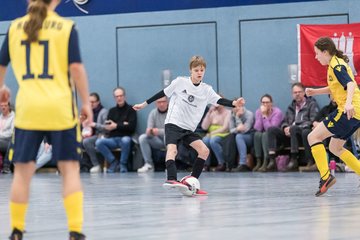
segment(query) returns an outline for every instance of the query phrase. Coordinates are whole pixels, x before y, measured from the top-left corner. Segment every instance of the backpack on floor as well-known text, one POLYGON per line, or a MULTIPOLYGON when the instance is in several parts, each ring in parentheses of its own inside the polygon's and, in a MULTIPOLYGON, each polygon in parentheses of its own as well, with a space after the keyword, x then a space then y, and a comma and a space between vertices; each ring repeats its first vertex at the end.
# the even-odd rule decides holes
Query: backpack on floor
POLYGON ((276 158, 276 162, 277 170, 280 171, 285 171, 286 169, 287 164, 288 166, 289 160, 289 156, 287 155, 278 155, 276 158))

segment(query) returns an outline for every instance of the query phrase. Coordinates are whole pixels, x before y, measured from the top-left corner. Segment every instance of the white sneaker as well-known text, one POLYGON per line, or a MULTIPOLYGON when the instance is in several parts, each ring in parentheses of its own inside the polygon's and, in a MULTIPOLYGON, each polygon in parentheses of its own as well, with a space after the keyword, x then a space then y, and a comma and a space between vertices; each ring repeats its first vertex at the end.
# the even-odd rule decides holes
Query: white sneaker
POLYGON ((152 172, 154 171, 154 167, 150 164, 149 163, 145 163, 144 166, 138 169, 137 172, 140 173, 152 172))
POLYGON ((354 170, 353 170, 347 166, 345 166, 345 172, 354 172, 354 170))
POLYGON ((100 165, 96 165, 98 166, 94 166, 90 169, 90 173, 100 173, 101 172, 101 168, 100 165))

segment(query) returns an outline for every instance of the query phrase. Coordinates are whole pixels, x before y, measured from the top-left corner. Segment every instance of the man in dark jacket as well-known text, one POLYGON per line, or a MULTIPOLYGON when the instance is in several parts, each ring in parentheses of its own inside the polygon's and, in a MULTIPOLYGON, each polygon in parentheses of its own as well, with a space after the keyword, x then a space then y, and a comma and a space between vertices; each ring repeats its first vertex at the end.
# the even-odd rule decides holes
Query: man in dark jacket
POLYGON ((132 139, 131 137, 134 133, 136 128, 137 118, 136 111, 126 102, 125 91, 122 87, 116 87, 113 92, 117 105, 109 110, 105 128, 108 132, 108 138, 101 138, 96 141, 96 148, 104 157, 110 164, 107 172, 112 173, 117 169, 118 163, 115 157, 111 151, 112 149, 121 148, 120 165, 120 172, 124 173, 128 171, 127 166, 129 154, 131 153, 131 145, 132 139))
POLYGON ((305 97, 305 87, 300 83, 294 83, 292 86, 292 95, 293 99, 286 112, 284 120, 280 128, 276 127, 272 127, 268 129, 269 149, 269 158, 270 158, 267 170, 271 171, 276 169, 275 159, 277 150, 279 150, 280 146, 285 146, 290 145, 290 160, 286 168, 286 171, 297 170, 298 166, 299 150, 300 145, 304 146, 305 150, 305 156, 307 160, 312 159, 310 147, 307 140, 307 136, 311 131, 313 122, 319 110, 316 100, 310 97, 305 97))

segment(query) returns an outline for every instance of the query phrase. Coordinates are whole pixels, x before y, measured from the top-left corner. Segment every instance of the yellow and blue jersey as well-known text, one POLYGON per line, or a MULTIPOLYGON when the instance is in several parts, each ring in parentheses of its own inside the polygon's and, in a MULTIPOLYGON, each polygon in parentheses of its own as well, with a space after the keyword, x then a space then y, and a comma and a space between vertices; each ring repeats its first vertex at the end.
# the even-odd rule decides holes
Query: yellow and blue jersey
POLYGON ((15 127, 28 130, 64 130, 73 128, 78 122, 77 111, 74 95, 74 90, 69 75, 69 64, 77 62, 81 62, 77 33, 74 27, 74 23, 70 20, 61 17, 52 11, 48 11, 47 16, 43 23, 38 35, 38 41, 32 42, 27 41, 27 35, 23 30, 29 18, 28 14, 22 17, 17 19, 12 22, 0 52, 0 64, 6 66, 11 60, 15 76, 19 85, 19 89, 16 99, 16 108, 15 127))
MULTIPOLYGON (((353 74, 350 67, 348 65, 343 59, 333 56, 328 67, 327 76, 328 74, 327 81, 328 85, 331 93, 338 106, 339 112, 340 113, 344 111, 344 109, 347 97, 347 83, 353 81, 356 85, 353 74)), ((355 118, 360 120, 360 91, 358 87, 356 87, 354 93, 352 101, 355 111, 355 118)))

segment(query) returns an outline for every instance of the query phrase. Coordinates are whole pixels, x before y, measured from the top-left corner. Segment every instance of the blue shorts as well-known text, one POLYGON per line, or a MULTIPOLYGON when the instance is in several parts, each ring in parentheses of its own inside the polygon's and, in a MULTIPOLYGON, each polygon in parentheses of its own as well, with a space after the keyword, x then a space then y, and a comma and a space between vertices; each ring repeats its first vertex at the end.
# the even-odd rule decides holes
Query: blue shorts
POLYGON ((341 139, 346 140, 360 127, 360 120, 356 119, 357 118, 352 118, 349 120, 347 119, 347 115, 342 112, 340 112, 337 108, 336 110, 329 114, 329 116, 325 118, 323 122, 326 128, 335 136, 332 137, 341 139))
POLYGON ((9 151, 9 160, 15 163, 27 163, 31 161, 35 161, 41 143, 45 136, 48 143, 52 145, 52 159, 57 162, 58 161, 65 161, 72 160, 79 161, 81 152, 81 140, 80 131, 78 126, 71 129, 59 131, 48 131, 26 130, 15 128, 15 132, 13 137, 9 151))

